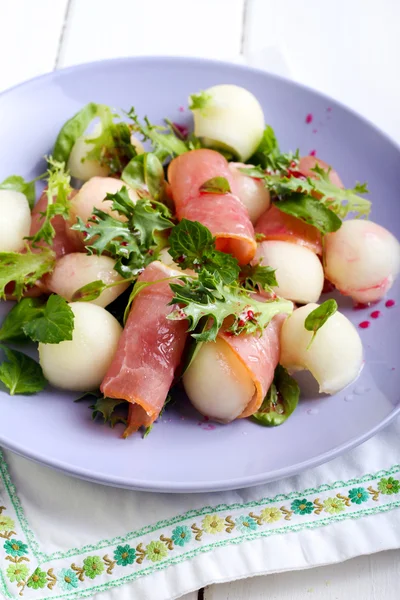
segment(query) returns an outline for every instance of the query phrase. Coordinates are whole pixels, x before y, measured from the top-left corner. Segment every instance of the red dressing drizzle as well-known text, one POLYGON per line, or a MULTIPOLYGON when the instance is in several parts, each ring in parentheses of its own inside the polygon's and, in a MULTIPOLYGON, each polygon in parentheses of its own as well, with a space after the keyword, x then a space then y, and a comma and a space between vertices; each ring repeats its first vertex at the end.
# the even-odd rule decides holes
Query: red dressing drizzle
POLYGON ((388 308, 390 308, 394 306, 395 304, 395 300, 391 299, 390 299, 386 301, 385 306, 388 308))
POLYGON ((305 121, 308 125, 309 124, 313 121, 313 115, 310 113, 306 115, 305 121))
POLYGON ((365 329, 369 328, 370 324, 370 322, 368 321, 361 321, 363 322, 359 323, 359 327, 363 329, 365 329))

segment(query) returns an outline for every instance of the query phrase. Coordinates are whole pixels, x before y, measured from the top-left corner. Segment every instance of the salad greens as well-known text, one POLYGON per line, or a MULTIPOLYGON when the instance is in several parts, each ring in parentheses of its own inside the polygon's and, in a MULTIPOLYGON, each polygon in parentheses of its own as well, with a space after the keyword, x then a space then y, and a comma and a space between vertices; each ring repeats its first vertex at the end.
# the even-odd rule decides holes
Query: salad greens
POLYGON ((316 335, 318 330, 326 323, 328 319, 336 313, 338 306, 336 300, 332 299, 328 299, 311 312, 305 319, 305 329, 314 333, 310 341, 309 348, 316 335))
POLYGON ((226 178, 222 177, 215 177, 205 182, 200 186, 199 191, 204 193, 219 194, 225 194, 231 192, 231 189, 229 183, 226 178))
POLYGON ((19 301, 28 287, 32 286, 45 274, 53 270, 55 263, 55 255, 53 251, 47 248, 42 248, 40 253, 34 253, 27 247, 25 253, 11 252, 0 252, 0 299, 6 299, 6 287, 13 284, 13 288, 7 290, 7 293, 11 294, 19 301))
POLYGON ((251 416, 252 419, 264 426, 279 426, 287 420, 297 407, 300 395, 300 389, 298 384, 294 378, 290 376, 288 372, 285 368, 278 364, 275 370, 274 378, 269 390, 261 406, 257 412, 251 416))
POLYGON ((21 394, 32 394, 43 390, 47 386, 47 381, 44 376, 41 368, 39 364, 31 358, 23 353, 9 348, 0 343, 0 348, 4 353, 6 358, 0 364, 0 380, 8 389, 10 395, 21 394))
POLYGON ((30 240, 33 247, 39 244, 39 242, 44 242, 50 246, 56 232, 51 222, 54 217, 59 215, 66 220, 69 216, 70 203, 69 199, 72 189, 70 183, 70 176, 65 167, 65 163, 57 161, 53 157, 48 157, 47 188, 45 192, 47 197, 47 205, 46 209, 42 214, 43 220, 39 229, 34 235, 27 238, 30 240))
POLYGON ((79 217, 77 222, 71 229, 84 233, 87 253, 100 255, 105 252, 117 260, 115 270, 122 276, 128 279, 138 275, 150 262, 157 259, 159 250, 166 245, 166 239, 159 233, 172 228, 171 214, 166 206, 154 200, 147 198, 139 199, 135 204, 130 197, 126 186, 114 194, 107 194, 106 199, 112 201, 112 209, 127 220, 121 221, 97 208, 93 208, 93 214, 85 224, 79 217))

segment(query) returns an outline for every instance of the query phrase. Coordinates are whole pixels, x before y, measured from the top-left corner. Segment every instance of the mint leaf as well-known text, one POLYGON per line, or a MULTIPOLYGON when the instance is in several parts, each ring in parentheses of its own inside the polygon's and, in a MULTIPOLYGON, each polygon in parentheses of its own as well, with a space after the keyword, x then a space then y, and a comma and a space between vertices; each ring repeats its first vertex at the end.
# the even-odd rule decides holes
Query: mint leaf
POLYGON ((256 291, 260 288, 265 291, 270 292, 272 287, 279 286, 275 274, 276 270, 271 267, 258 264, 254 265, 246 265, 242 267, 241 274, 242 284, 245 288, 252 291, 256 291))
POLYGON ((46 387, 47 383, 39 364, 28 356, 16 350, 12 350, 1 344, 0 346, 6 355, 6 360, 0 364, 0 381, 8 388, 10 395, 21 394, 32 394, 41 391, 46 387))
POLYGON ((252 419, 265 426, 278 426, 287 420, 297 407, 300 395, 300 389, 296 381, 290 376, 285 368, 278 364, 275 371, 273 382, 264 400, 262 405, 258 411, 252 415, 252 419))
POLYGON ((38 316, 43 314, 43 307, 44 303, 42 299, 36 298, 24 298, 11 309, 2 323, 0 330, 0 341, 15 342, 27 341, 27 336, 23 330, 23 326, 38 316))
POLYGON ((49 249, 43 248, 40 253, 33 253, 28 248, 25 253, 7 252, 0 252, 0 299, 5 299, 6 296, 5 289, 8 284, 14 283, 13 295, 19 300, 27 288, 34 285, 44 274, 53 270, 55 263, 55 254, 49 249))
POLYGON ((67 163, 73 147, 78 138, 82 136, 91 122, 98 114, 98 104, 91 102, 85 106, 63 125, 57 137, 53 151, 53 157, 55 161, 67 163))
POLYGON ((338 308, 337 302, 333 299, 328 299, 320 305, 315 309, 306 317, 304 325, 306 330, 314 332, 308 347, 310 346, 315 337, 317 332, 327 321, 331 316, 335 314, 338 308))
POLYGON ((26 182, 23 177, 16 175, 7 177, 3 182, 0 182, 0 189, 5 190, 10 190, 17 191, 22 193, 26 196, 31 210, 33 209, 35 202, 36 197, 35 188, 35 183, 36 179, 26 182))
POLYGON ((212 98, 211 94, 205 91, 201 91, 198 93, 196 93, 189 96, 189 110, 202 110, 211 104, 212 98))
POLYGON ((204 193, 219 194, 225 194, 231 192, 231 188, 227 179, 223 177, 215 177, 210 179, 205 182, 200 186, 199 190, 204 193))
POLYGON ((322 203, 314 198, 298 193, 293 193, 290 197, 275 203, 278 209, 285 213, 293 216, 315 227, 324 234, 336 231, 341 227, 342 223, 341 219, 329 208, 322 203))
POLYGON ((49 344, 56 344, 66 340, 72 340, 74 324, 74 315, 72 310, 65 299, 54 294, 49 297, 43 311, 43 314, 28 322, 23 327, 23 331, 34 341, 49 344))
POLYGON ((177 264, 183 269, 189 268, 198 271, 203 268, 212 274, 218 273, 224 282, 228 284, 236 280, 238 277, 240 269, 237 260, 231 255, 215 250, 215 239, 207 228, 199 222, 183 219, 180 223, 173 228, 169 237, 168 242, 170 246, 169 253, 177 264))

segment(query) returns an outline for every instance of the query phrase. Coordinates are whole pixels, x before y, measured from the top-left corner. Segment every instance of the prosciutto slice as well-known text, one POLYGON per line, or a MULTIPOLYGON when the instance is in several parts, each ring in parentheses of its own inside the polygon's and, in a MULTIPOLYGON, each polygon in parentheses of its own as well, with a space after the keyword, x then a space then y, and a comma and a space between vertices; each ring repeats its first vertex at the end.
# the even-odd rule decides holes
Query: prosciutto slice
POLYGON ((101 385, 101 391, 108 397, 124 399, 131 403, 125 437, 143 425, 148 426, 157 418, 163 406, 182 356, 187 336, 187 321, 167 320, 167 316, 175 307, 168 305, 173 296, 168 281, 158 281, 180 274, 156 260, 148 266, 138 279, 138 282, 157 282, 141 290, 136 297, 132 305, 126 325, 120 339, 115 357, 101 385))
POLYGON ((184 218, 194 221, 198 221, 208 228, 217 240, 217 249, 234 255, 241 264, 246 264, 254 257, 256 246, 253 227, 246 208, 235 194, 235 182, 226 160, 222 155, 215 151, 206 149, 199 149, 183 154, 172 161, 169 167, 168 176, 177 215, 180 220, 184 218), (232 193, 220 194, 214 194, 200 191, 200 188, 206 181, 216 177, 224 177, 229 183, 232 193))
POLYGON ((218 335, 221 338, 227 343, 246 368, 254 383, 255 391, 254 396, 238 418, 245 418, 255 413, 260 407, 273 380, 275 369, 279 361, 280 353, 280 332, 286 315, 281 314, 276 316, 264 330, 261 336, 257 335, 242 334, 238 336, 230 335, 228 331, 221 330, 218 335))
POLYGON ((305 246, 317 254, 322 254, 322 240, 321 235, 318 229, 291 215, 282 212, 276 205, 272 205, 270 209, 261 216, 257 222, 255 228, 256 233, 264 235, 264 240, 275 240, 291 242, 305 246))

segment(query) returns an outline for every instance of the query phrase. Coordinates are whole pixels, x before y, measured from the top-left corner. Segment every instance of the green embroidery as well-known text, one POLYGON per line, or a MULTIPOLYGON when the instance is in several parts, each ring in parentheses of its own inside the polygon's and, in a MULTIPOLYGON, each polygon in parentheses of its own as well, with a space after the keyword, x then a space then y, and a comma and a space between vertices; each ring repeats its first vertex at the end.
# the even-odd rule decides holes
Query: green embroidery
POLYGON ((16 556, 20 557, 28 553, 28 549, 27 545, 17 540, 13 539, 12 540, 8 540, 5 542, 3 547, 10 556, 16 557, 16 556))
POLYGON ((42 571, 38 566, 29 578, 27 582, 27 586, 30 587, 34 589, 44 588, 46 585, 47 581, 46 572, 42 571))
POLYGON ((387 479, 383 478, 378 484, 378 488, 382 494, 388 494, 386 495, 396 494, 399 492, 400 488, 400 483, 398 480, 394 479, 391 476, 387 479))
POLYGON ((163 560, 167 556, 168 550, 165 544, 159 541, 152 541, 146 548, 146 555, 149 560, 153 562, 157 562, 163 560))
POLYGON ((300 500, 297 500, 293 501, 291 505, 291 509, 295 514, 302 515, 310 514, 314 511, 314 506, 312 502, 308 501, 306 500, 308 499, 304 499, 300 500))
POLYGON ((104 565, 100 557, 96 556, 90 556, 85 558, 83 562, 83 570, 86 576, 93 579, 99 575, 104 571, 104 565))
POLYGON ((360 504, 369 500, 369 495, 365 488, 359 487, 358 488, 354 488, 350 490, 349 491, 349 497, 352 503, 360 504))
POLYGON ((136 551, 128 545, 123 546, 117 546, 114 553, 114 557, 116 564, 122 566, 126 566, 135 562, 136 556, 136 551))
POLYGON ((78 587, 78 578, 75 572, 71 569, 62 569, 59 573, 58 578, 59 584, 61 588, 65 591, 71 591, 78 587))
MULTIPOLYGON (((390 502, 388 497, 400 493, 400 482, 392 476, 400 471, 400 466, 358 479, 321 486, 316 489, 305 490, 245 504, 223 505, 194 510, 109 541, 104 540, 95 545, 53 554, 52 561, 64 560, 71 556, 85 555, 80 563, 67 564, 54 575, 53 568, 45 570, 43 564, 51 561, 40 550, 30 531, 11 482, 8 489, 4 475, 6 470, 0 459, 0 470, 18 520, 17 526, 12 512, 5 515, 6 507, 0 506, 0 522, 3 528, 2 537, 6 540, 0 547, 0 554, 4 550, 6 560, 10 562, 5 572, 8 581, 18 588, 16 592, 23 597, 25 588, 35 591, 46 588, 55 591, 39 600, 46 600, 77 596, 82 598, 123 584, 152 573, 157 569, 180 563, 212 549, 259 538, 323 526, 346 519, 353 519, 384 512, 400 506, 400 499, 390 502), (31 562, 28 556, 33 547, 42 560, 31 569, 24 562, 31 562), (89 556, 88 552, 98 551, 107 546, 109 554, 102 556, 97 553, 89 556), (101 577, 101 582, 94 586, 90 580, 101 577), (156 532, 158 537, 154 539, 143 537, 156 532), (136 548, 126 542, 136 538, 136 548), (372 506, 360 508, 359 505, 368 503, 372 506), (360 487, 360 483, 369 483, 368 487, 360 487), (325 495, 336 490, 336 495, 325 495), (260 507, 256 513, 250 509, 260 507)), ((15 598, 9 593, 0 567, 0 591, 8 598, 15 598)))

